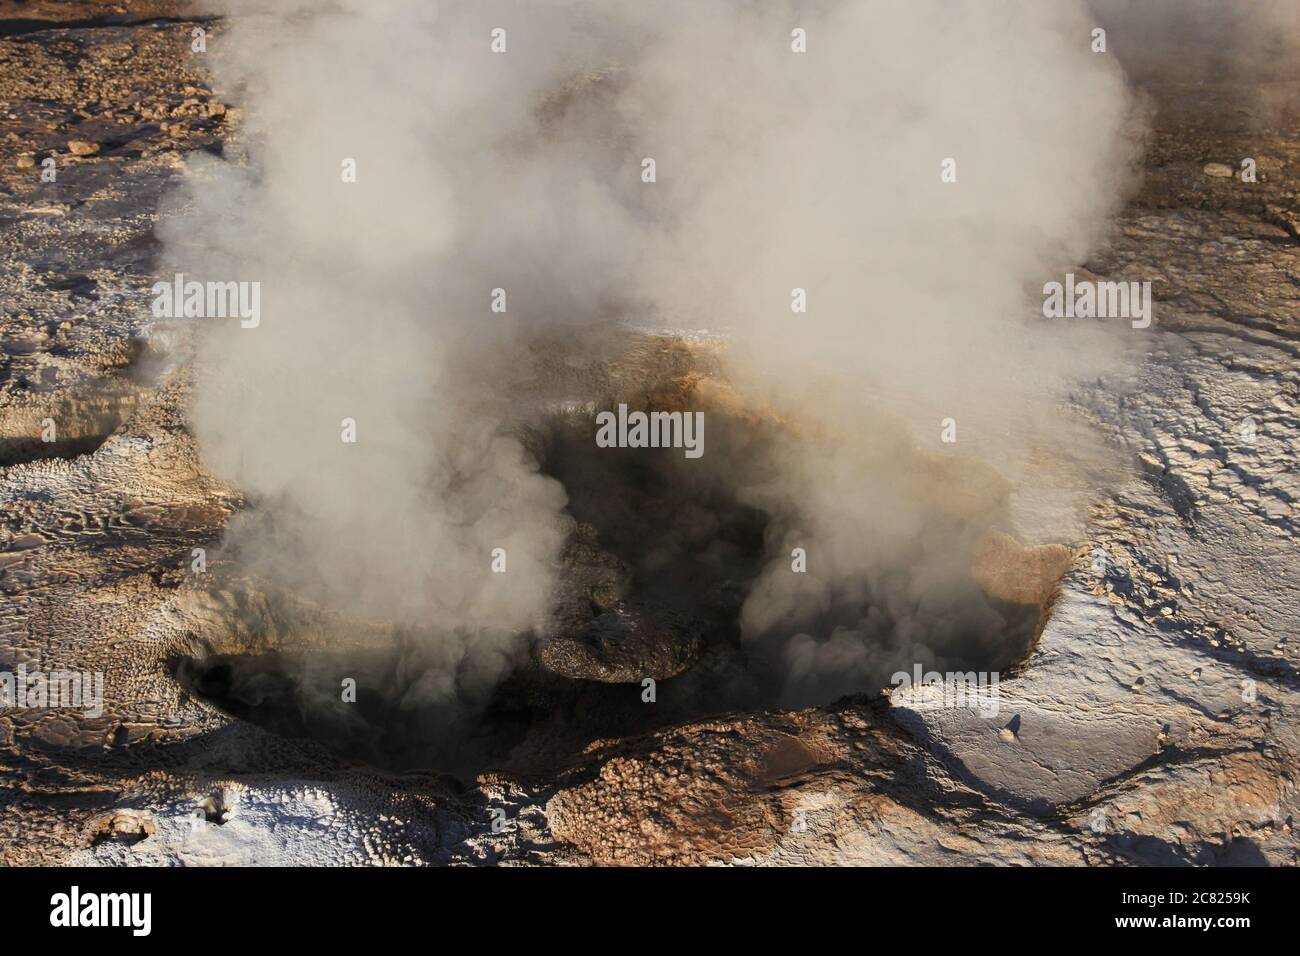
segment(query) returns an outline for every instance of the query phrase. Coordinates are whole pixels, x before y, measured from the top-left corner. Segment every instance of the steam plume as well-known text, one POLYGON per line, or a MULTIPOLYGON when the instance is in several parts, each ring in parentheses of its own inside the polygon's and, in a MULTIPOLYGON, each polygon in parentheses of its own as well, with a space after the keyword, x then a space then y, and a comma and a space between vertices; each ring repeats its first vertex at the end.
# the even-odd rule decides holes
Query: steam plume
POLYGON ((223 0, 230 24, 211 46, 220 90, 243 107, 243 141, 195 168, 164 235, 169 265, 213 279, 262 281, 262 325, 214 327, 203 349, 194 419, 207 463, 252 495, 257 507, 229 531, 252 569, 335 607, 447 634, 437 667, 495 679, 524 631, 544 626, 565 531, 566 495, 510 430, 525 396, 516 359, 539 327, 620 323, 729 330, 728 373, 744 395, 808 423, 823 438, 773 448, 775 478, 740 492, 770 514, 770 562, 747 600, 742 624, 753 647, 790 667, 792 697, 879 682, 889 670, 977 644, 982 622, 969 598, 969 553, 980 532, 998 526, 1049 539, 1078 531, 1074 495, 1037 508, 1020 491, 1041 460, 1082 460, 1052 473, 1063 486, 1095 457, 1058 411, 1073 381, 1113 371, 1122 346, 1102 324, 1046 325, 1038 312, 1041 283, 1084 260, 1127 194, 1140 139, 1131 96, 1116 59, 1090 51, 1094 18, 1084 2, 767 2, 665 3, 223 0), (957 519, 935 503, 993 470, 1011 491, 975 494, 957 519), (809 550, 810 573, 788 573, 794 543, 809 550), (958 458, 958 466, 918 473, 929 453, 958 458), (956 420, 957 445, 937 444, 942 419, 956 420), (494 548, 507 554, 508 574, 489 573, 494 548), (793 288, 807 290, 807 313, 791 313, 793 288), (340 441, 342 420, 356 420, 357 444, 340 441), (493 289, 506 290, 507 312, 489 311, 493 289), (793 29, 806 30, 807 53, 791 51, 793 29), (955 159, 957 182, 941 182, 941 162, 955 159), (356 160, 357 182, 342 182, 341 163, 356 160), (504 28, 505 53, 490 49, 493 29, 504 28), (655 159, 655 183, 642 181, 643 159, 655 159))

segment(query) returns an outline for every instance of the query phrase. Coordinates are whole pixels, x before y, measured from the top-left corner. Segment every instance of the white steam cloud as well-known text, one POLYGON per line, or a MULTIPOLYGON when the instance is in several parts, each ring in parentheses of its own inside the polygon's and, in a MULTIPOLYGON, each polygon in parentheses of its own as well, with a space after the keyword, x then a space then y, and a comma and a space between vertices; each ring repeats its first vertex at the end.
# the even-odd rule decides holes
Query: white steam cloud
POLYGON ((778 479, 740 492, 770 513, 770 563, 747 600, 742 623, 752 646, 786 657, 796 697, 822 684, 848 690, 914 661, 942 665, 942 647, 983 626, 967 600, 971 536, 1002 523, 1030 535, 1068 534, 1073 495, 1061 494, 1031 520, 977 512, 1006 498, 978 492, 960 522, 938 516, 957 489, 993 468, 1018 488, 1039 462, 1078 452, 1077 435, 1057 412, 1073 381, 1113 369, 1119 349, 1101 323, 1047 324, 1041 318, 1041 285, 1086 259, 1132 184, 1140 131, 1117 59, 1090 50, 1094 18, 1085 2, 923 0, 818 2, 424 2, 420 0, 226 0, 227 26, 209 44, 219 91, 242 107, 243 141, 195 171, 165 231, 167 266, 209 279, 262 282, 262 323, 214 328, 203 349, 193 418, 207 464, 250 494, 257 507, 229 531, 251 569, 341 610, 448 633, 438 665, 492 679, 502 673, 521 632, 544 627, 554 591, 567 496, 511 431, 522 397, 516 360, 537 328, 619 323, 728 330, 728 375, 745 396, 812 424, 823 437, 777 451, 778 479), (941 419, 957 420, 959 466, 919 473, 917 445, 937 451, 941 419), (809 574, 788 572, 792 543, 809 550, 809 574), (489 572, 494 548, 506 551, 508 574, 489 572), (792 289, 806 289, 807 313, 791 312, 792 289), (341 442, 342 419, 355 419, 358 442, 341 442), (489 311, 493 289, 506 290, 507 312, 489 311), (807 53, 791 51, 794 29, 806 31, 807 53), (944 160, 955 159, 956 183, 940 181, 944 160), (656 182, 642 182, 643 159, 655 159, 656 182), (356 160, 357 182, 343 182, 343 161, 356 160), (493 29, 504 29, 505 53, 491 50, 493 29))

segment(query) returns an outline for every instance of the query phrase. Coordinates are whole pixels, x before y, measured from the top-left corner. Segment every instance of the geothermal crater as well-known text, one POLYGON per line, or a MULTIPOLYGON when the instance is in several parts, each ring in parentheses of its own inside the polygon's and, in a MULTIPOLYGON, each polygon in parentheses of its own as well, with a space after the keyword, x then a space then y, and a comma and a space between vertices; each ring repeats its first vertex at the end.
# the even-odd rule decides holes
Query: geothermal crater
MULTIPOLYGON (((519 634, 510 654, 489 677, 467 665, 447 681, 437 648, 457 638, 431 622, 421 629, 357 621, 366 636, 341 634, 349 625, 321 609, 255 590, 194 627, 187 638, 203 650, 176 655, 169 666, 186 691, 232 715, 287 737, 312 739, 341 756, 392 770, 434 770, 469 780, 489 768, 542 773, 573 763, 594 740, 614 740, 733 712, 830 703, 843 693, 878 694, 898 671, 912 672, 918 649, 897 639, 895 615, 916 610, 874 599, 871 581, 863 580, 796 625, 812 633, 854 632, 878 658, 867 669, 792 687, 786 643, 792 632, 744 634, 742 610, 767 562, 791 563, 790 555, 771 555, 773 515, 745 500, 773 480, 774 446, 795 441, 803 454, 818 454, 816 442, 792 436, 790 423, 712 410, 709 455, 690 461, 673 449, 609 449, 597 447, 592 414, 567 410, 531 427, 526 436, 542 471, 564 485, 571 530, 561 554, 551 618, 540 632, 519 634), (355 694, 345 701, 341 685, 355 680, 355 694)), ((1070 557, 1064 548, 1026 549, 987 527, 990 512, 964 513, 956 507, 932 512, 920 538, 952 553, 965 572, 944 614, 948 629, 929 633, 925 668, 1008 676, 1028 654, 1044 618, 1044 605, 1070 557)), ((915 556, 903 552, 888 573, 892 587, 923 605, 931 596, 906 580, 915 556)), ((647 383, 648 393, 668 391, 675 406, 697 399, 690 375, 668 383, 647 383)), ((944 474, 933 460, 915 451, 914 474, 944 474)), ((222 590, 257 587, 246 581, 223 583, 222 590)))

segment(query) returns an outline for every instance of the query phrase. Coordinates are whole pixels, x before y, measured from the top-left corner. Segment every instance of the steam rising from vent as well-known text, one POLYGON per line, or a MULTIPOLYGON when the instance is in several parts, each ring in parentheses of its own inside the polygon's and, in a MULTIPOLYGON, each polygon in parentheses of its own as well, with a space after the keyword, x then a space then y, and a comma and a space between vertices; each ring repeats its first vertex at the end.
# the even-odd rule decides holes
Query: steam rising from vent
MULTIPOLYGON (((1113 371, 1128 323, 1045 323, 1038 289, 1087 257, 1128 190, 1140 135, 1116 59, 1090 51, 1091 16, 1083 2, 963 2, 685 3, 228 0, 229 24, 209 46, 220 90, 243 108, 243 141, 195 168, 165 233, 166 266, 205 278, 262 282, 261 326, 214 325, 204 344, 193 418, 207 463, 256 502, 228 535, 248 568, 343 611, 439 630, 441 668, 496 679, 525 631, 545 626, 566 529, 564 488, 545 474, 511 425, 530 400, 519 361, 537 329, 572 326, 574 337, 611 323, 728 331, 727 374, 746 401, 776 410, 817 437, 773 449, 775 479, 739 492, 770 515, 768 567, 747 599, 741 622, 752 647, 791 668, 793 696, 886 683, 889 670, 945 663, 933 646, 960 643, 979 622, 953 618, 977 532, 999 526, 1044 539, 1077 531, 1077 496, 1023 494, 1030 485, 1064 488, 1097 457, 1057 411, 1075 381, 1113 371), (1010 494, 973 493, 969 526, 936 520, 933 506, 998 472, 1010 494), (949 463, 919 474, 904 450, 921 446, 949 463), (808 575, 788 572, 793 545, 808 551, 808 575), (943 418, 956 420, 956 445, 938 442, 943 418), (508 573, 490 573, 495 548, 507 554, 508 573), (792 51, 792 29, 806 30, 807 53, 792 51), (791 311, 793 289, 805 290, 807 312, 791 311), (355 421, 357 442, 341 440, 344 419, 355 421), (941 181, 944 160, 955 160, 956 182, 941 181), (493 29, 503 28, 504 53, 491 50, 493 29), (654 159, 655 182, 643 182, 644 159, 654 159)), ((429 694, 451 694, 451 681, 433 677, 429 694)))

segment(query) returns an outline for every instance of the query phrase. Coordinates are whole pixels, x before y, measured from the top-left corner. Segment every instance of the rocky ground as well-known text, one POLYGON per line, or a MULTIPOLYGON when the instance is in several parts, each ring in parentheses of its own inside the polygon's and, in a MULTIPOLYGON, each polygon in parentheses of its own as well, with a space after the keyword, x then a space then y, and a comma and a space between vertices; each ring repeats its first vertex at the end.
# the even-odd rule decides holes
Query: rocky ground
MULTIPOLYGON (((1300 477, 1300 112, 1300 66, 1272 63, 1257 76, 1166 68, 1137 75, 1155 110, 1144 181, 1107 247, 1085 266, 1100 276, 1155 280, 1156 326, 1134 337, 1141 384, 1121 392, 1103 380, 1078 389, 1077 410, 1136 464, 1095 497, 1086 540, 1077 541, 1034 649, 1002 686, 999 718, 933 705, 926 690, 864 695, 796 712, 765 709, 637 722, 619 707, 641 688, 615 683, 652 665, 667 679, 707 658, 697 640, 663 645, 653 635, 703 626, 642 607, 625 592, 627 569, 576 527, 566 557, 583 619, 543 655, 543 675, 519 692, 584 713, 605 733, 532 733, 532 760, 506 759, 471 776, 376 769, 318 741, 289 737, 215 707, 186 663, 224 655, 310 653, 309 628, 280 625, 310 613, 263 600, 220 566, 201 589, 187 573, 194 547, 211 547, 242 499, 204 471, 186 426, 188 335, 149 316, 158 205, 195 150, 219 150, 240 117, 212 94, 190 39, 197 23, 219 36, 220 22, 185 20, 172 3, 32 2, 0 3, 0 668, 100 670, 110 687, 103 715, 33 710, 0 711, 0 861, 7 863, 535 863, 1294 864, 1300 649, 1300 477), (1232 174, 1245 156, 1256 159, 1260 181, 1246 184, 1232 174)), ((699 348, 632 338, 615 342, 589 370, 601 388, 624 373, 671 381, 708 372, 699 348)))

